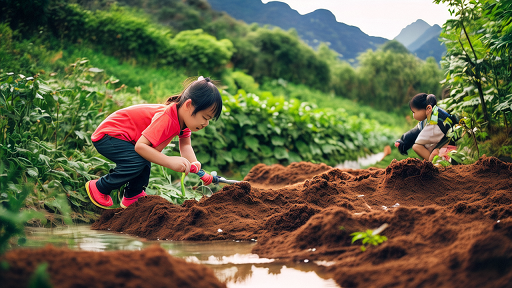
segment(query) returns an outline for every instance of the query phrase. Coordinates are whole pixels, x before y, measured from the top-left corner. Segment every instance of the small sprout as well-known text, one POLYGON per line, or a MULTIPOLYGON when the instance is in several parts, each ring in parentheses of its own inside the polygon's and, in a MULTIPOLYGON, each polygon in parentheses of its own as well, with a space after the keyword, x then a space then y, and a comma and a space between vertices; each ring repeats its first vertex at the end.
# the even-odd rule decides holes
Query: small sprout
POLYGON ((372 245, 376 246, 382 243, 387 240, 386 236, 379 235, 381 232, 389 226, 389 224, 385 223, 378 228, 374 230, 372 230, 368 229, 367 231, 363 232, 355 232, 349 235, 353 236, 352 241, 352 245, 355 241, 359 240, 363 240, 362 241, 361 251, 366 251, 366 246, 364 245, 372 245))

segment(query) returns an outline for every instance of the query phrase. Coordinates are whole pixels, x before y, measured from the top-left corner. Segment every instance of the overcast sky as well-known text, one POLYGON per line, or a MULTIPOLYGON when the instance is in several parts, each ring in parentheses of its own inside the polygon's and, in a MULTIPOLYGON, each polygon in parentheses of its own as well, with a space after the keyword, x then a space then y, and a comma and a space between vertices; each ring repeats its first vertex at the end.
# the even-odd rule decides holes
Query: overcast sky
MULTIPOLYGON (((442 27, 446 20, 451 18, 446 4, 434 4, 432 0, 278 0, 286 3, 293 9, 297 11, 301 14, 306 14, 318 9, 329 9, 336 17, 337 21, 350 25, 358 27, 365 33, 371 36, 378 36, 390 39, 395 38, 403 28, 419 19, 421 19, 431 25, 437 24, 442 27)), ((263 3, 267 3, 272 0, 262 0, 263 3)))

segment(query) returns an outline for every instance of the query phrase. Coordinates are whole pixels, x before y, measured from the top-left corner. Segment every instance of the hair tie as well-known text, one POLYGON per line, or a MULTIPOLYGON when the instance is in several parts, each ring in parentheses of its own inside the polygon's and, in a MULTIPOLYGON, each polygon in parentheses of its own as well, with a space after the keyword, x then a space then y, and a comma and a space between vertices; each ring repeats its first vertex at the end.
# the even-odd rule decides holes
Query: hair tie
POLYGON ((198 81, 204 80, 206 79, 202 76, 199 76, 197 80, 198 81))

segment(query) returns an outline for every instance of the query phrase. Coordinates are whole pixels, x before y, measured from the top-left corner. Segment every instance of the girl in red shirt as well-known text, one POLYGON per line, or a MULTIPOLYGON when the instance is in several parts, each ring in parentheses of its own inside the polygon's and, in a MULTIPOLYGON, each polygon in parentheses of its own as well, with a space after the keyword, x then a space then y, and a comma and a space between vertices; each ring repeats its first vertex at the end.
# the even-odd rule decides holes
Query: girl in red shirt
POLYGON ((191 165, 195 165, 199 170, 202 166, 197 160, 190 139, 191 132, 200 130, 207 126, 212 119, 217 120, 222 110, 222 99, 218 90, 208 77, 203 79, 202 75, 185 88, 180 94, 172 96, 163 104, 143 104, 131 106, 117 111, 106 118, 98 127, 91 137, 94 145, 98 152, 115 163, 116 167, 108 174, 97 180, 88 181, 85 186, 91 201, 96 205, 102 208, 107 208, 113 205, 112 199, 108 194, 126 184, 121 204, 124 209, 146 194, 144 190, 148 184, 152 162, 178 172, 189 173, 191 165), (175 156, 168 156, 160 152, 171 142, 175 136, 179 136, 179 146, 181 157, 175 156))

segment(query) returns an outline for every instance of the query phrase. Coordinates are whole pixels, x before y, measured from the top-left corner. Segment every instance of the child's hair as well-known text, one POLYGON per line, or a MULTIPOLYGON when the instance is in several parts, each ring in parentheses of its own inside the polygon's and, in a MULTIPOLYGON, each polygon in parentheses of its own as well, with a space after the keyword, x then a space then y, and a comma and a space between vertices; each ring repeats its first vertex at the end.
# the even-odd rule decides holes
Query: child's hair
POLYGON ((433 107, 437 104, 436 96, 433 94, 419 93, 412 98, 409 103, 410 108, 422 109, 426 109, 429 104, 432 108, 433 107))
POLYGON ((213 105, 214 111, 213 119, 217 120, 221 113, 223 105, 222 102, 222 98, 218 89, 209 77, 200 76, 197 80, 192 81, 186 80, 184 84, 185 88, 180 94, 169 97, 165 103, 167 105, 173 103, 177 103, 175 107, 180 108, 188 99, 192 99, 192 104, 195 108, 192 114, 193 115, 200 111, 207 109, 213 105))

